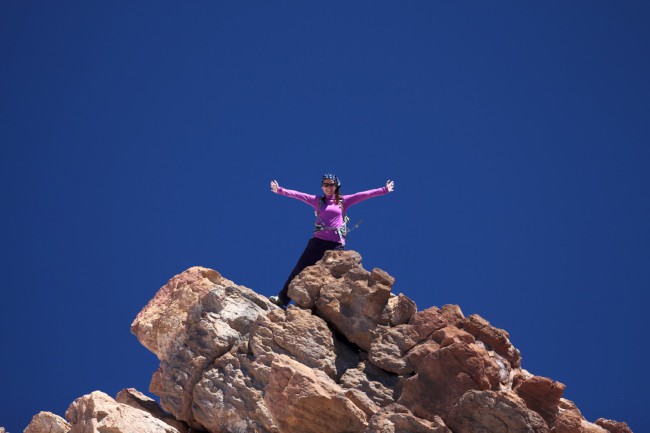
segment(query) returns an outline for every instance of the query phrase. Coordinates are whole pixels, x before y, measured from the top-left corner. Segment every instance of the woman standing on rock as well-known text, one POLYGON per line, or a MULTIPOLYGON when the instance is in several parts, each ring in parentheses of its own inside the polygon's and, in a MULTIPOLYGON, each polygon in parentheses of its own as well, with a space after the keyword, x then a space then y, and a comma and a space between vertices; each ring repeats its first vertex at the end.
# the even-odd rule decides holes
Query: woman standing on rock
POLYGON ((344 250, 345 240, 348 230, 346 225, 347 219, 345 212, 352 206, 364 200, 392 192, 394 188, 394 182, 389 179, 384 187, 348 195, 340 195, 341 182, 336 175, 328 173, 322 176, 322 184, 323 196, 317 196, 282 188, 275 179, 270 184, 272 192, 305 202, 315 209, 316 219, 313 237, 309 241, 306 247, 278 296, 272 296, 268 299, 283 308, 289 304, 288 287, 291 281, 305 268, 314 264, 321 259, 327 250, 344 250))

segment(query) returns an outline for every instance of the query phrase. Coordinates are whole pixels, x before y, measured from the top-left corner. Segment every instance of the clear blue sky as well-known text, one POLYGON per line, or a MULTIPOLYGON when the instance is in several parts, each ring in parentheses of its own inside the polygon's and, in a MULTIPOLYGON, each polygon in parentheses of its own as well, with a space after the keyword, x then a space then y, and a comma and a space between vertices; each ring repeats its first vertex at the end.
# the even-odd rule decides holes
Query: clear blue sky
POLYGON ((413 298, 420 308, 458 303, 466 315, 476 313, 510 332, 512 343, 522 351, 524 368, 567 384, 566 396, 592 421, 601 416, 627 421, 636 432, 650 431, 644 394, 649 387, 645 322, 650 284, 650 3, 640 1, 460 2, 438 1, 388 2, 89 2, 5 1, 0 4, 0 166, 2 205, 0 320, 0 425, 19 433, 39 410, 63 414, 73 399, 97 389, 113 395, 127 386, 146 391, 158 361, 128 331, 134 316, 169 278, 193 265, 207 266, 267 296, 277 292, 309 238, 314 215, 306 205, 270 193, 271 178, 290 188, 317 193, 322 172, 337 172, 347 193, 381 186, 388 178, 396 180, 396 193, 365 202, 349 212, 352 220, 365 220, 348 245, 362 254, 366 268, 380 267, 397 278, 394 290, 413 298))

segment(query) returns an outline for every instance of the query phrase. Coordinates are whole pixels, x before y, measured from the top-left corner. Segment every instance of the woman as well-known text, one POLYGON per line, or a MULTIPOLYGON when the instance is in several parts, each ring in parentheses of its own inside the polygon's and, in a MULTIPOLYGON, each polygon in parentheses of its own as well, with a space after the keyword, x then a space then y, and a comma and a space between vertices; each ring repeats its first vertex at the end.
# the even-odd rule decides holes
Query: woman
POLYGON ((385 187, 356 193, 351 195, 340 195, 341 182, 336 175, 328 173, 322 176, 322 183, 323 197, 316 196, 282 188, 275 179, 270 184, 272 192, 305 202, 314 208, 317 218, 313 235, 278 296, 272 296, 268 299, 283 308, 289 304, 288 287, 291 281, 305 268, 314 264, 321 259, 327 250, 343 250, 345 245, 345 239, 347 232, 345 212, 352 206, 364 200, 392 192, 394 188, 394 181, 387 180, 385 187))

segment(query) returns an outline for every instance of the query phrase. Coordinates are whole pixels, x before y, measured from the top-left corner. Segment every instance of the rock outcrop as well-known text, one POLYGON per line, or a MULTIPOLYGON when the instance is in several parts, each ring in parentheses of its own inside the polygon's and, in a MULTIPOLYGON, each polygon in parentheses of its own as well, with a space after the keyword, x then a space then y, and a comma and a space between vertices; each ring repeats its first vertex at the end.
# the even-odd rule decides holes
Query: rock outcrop
POLYGON ((160 404, 134 389, 123 390, 115 399, 98 391, 75 400, 66 413, 67 421, 45 411, 35 416, 25 433, 105 433, 191 433, 201 431, 227 433, 446 433, 485 432, 575 433, 631 433, 626 423, 603 419, 588 423, 574 404, 562 397, 566 386, 549 378, 532 375, 521 367, 521 353, 511 344, 509 334, 476 314, 465 317, 458 306, 431 307, 420 311, 405 294, 392 294, 394 278, 381 269, 364 270, 359 253, 352 251, 329 251, 319 263, 306 269, 290 284, 289 294, 296 304, 282 310, 252 290, 228 280, 212 269, 194 267, 172 278, 140 312, 130 328, 140 342, 157 356, 161 365, 152 377, 150 391, 160 397, 160 404))

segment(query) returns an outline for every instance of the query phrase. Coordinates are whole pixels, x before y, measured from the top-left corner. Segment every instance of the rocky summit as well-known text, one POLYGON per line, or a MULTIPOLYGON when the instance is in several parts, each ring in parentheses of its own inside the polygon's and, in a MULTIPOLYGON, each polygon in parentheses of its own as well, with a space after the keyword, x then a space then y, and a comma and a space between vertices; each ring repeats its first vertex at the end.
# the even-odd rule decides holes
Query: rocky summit
POLYGON ((392 293, 394 278, 381 269, 365 270, 359 254, 353 251, 329 251, 318 264, 307 268, 290 284, 289 295, 296 304, 282 310, 252 290, 228 280, 214 270, 195 266, 172 278, 136 317, 130 329, 142 344, 157 356, 161 364, 151 379, 150 392, 158 396, 161 404, 134 389, 125 389, 114 398, 99 391, 77 398, 62 417, 46 412, 36 414, 24 433, 186 433, 206 431, 216 433, 467 433, 471 432, 512 433, 631 433, 626 423, 609 420, 586 421, 575 404, 563 398, 564 385, 549 378, 536 376, 522 368, 520 352, 510 343, 509 334, 476 314, 465 317, 458 306, 448 305, 418 310, 415 303, 405 295, 392 293))

